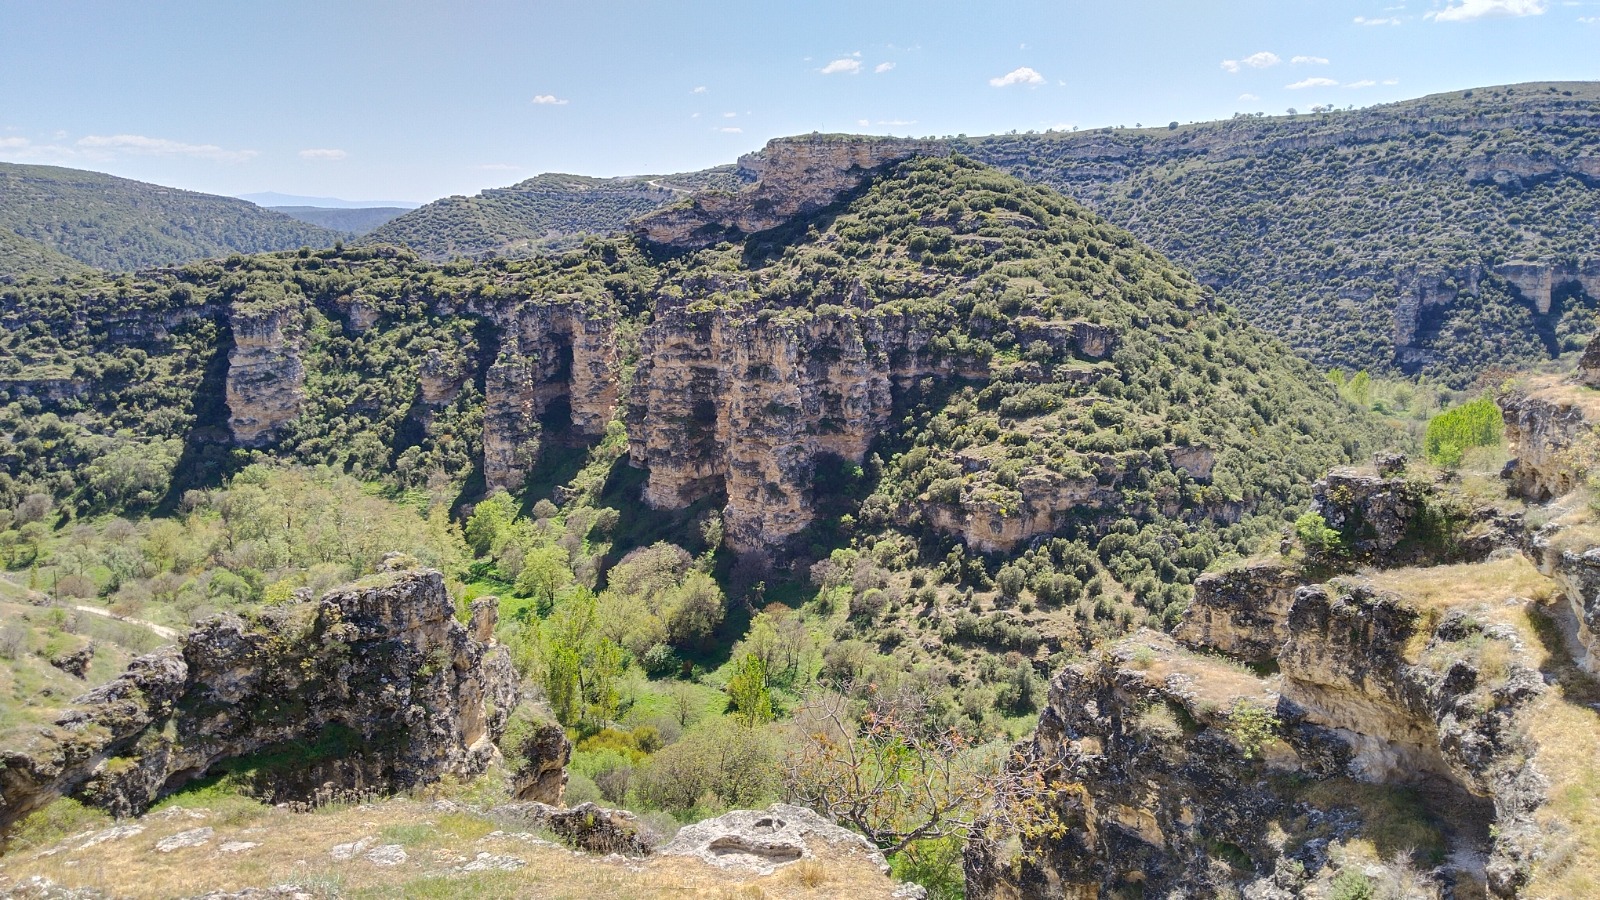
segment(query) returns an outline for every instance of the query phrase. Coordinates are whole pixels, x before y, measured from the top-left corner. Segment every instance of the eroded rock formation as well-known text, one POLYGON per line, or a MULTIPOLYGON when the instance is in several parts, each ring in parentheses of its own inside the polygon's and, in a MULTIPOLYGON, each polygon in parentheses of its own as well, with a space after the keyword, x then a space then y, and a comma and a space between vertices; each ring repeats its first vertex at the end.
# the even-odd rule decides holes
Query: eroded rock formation
POLYGON ((952 373, 959 368, 953 360, 933 358, 927 351, 932 336, 905 318, 838 311, 796 321, 749 310, 695 310, 663 307, 643 336, 636 382, 640 390, 629 408, 630 461, 650 472, 643 499, 654 508, 682 508, 704 497, 726 495, 727 544, 741 553, 776 546, 803 529, 812 519, 812 477, 818 458, 827 453, 858 464, 889 418, 897 386, 927 374, 952 373))
POLYGON ((297 417, 305 400, 305 370, 301 360, 303 328, 298 309, 286 306, 244 304, 231 307, 228 318, 235 344, 229 354, 226 394, 230 427, 235 443, 247 447, 261 447, 272 443, 281 428, 297 417))
POLYGON ((233 771, 261 795, 275 801, 308 799, 332 792, 387 792, 451 776, 476 776, 499 754, 494 745, 518 696, 517 678, 504 649, 477 639, 457 619, 439 572, 421 570, 385 573, 325 597, 264 608, 253 621, 229 613, 206 620, 176 644, 135 660, 122 677, 79 698, 53 727, 37 729, 25 742, 0 751, 0 829, 63 794, 123 816, 140 813, 161 796, 211 772, 233 771))
POLYGON ((1117 644, 1099 659, 1068 667, 1053 680, 1036 735, 1018 749, 1054 764, 1060 780, 1082 786, 1055 796, 1052 810, 1066 826, 1064 836, 1028 844, 1021 858, 1007 862, 997 847, 975 840, 967 851, 969 897, 1095 897, 1138 886, 1148 895, 1218 895, 1242 890, 1246 896, 1296 898, 1329 871, 1329 838, 1358 837, 1369 822, 1307 803, 1303 787, 1318 780, 1343 778, 1397 785, 1428 784, 1435 795, 1454 797, 1450 840, 1488 850, 1489 862, 1479 877, 1496 896, 1514 896, 1542 845, 1534 814, 1545 800, 1546 784, 1537 767, 1536 751, 1518 721, 1544 687, 1516 633, 1457 608, 1427 627, 1419 610, 1402 599, 1361 584, 1299 586, 1286 609, 1281 601, 1286 572, 1257 567, 1210 583, 1204 604, 1178 632, 1203 653, 1181 649, 1170 637, 1146 631, 1117 644), (1251 658, 1271 635, 1283 635, 1273 659, 1282 675, 1258 675, 1214 654, 1242 648, 1251 658), (1265 585, 1273 596, 1242 618, 1223 589, 1265 585), (1325 836, 1318 840, 1284 840, 1285 823, 1325 836), (1219 613, 1246 626, 1205 631, 1219 613), (1267 714, 1274 718, 1270 735, 1251 730, 1267 714), (1219 854, 1233 861, 1225 867, 1212 864, 1219 854))
POLYGON ((495 311, 501 334, 499 355, 487 371, 484 419, 484 469, 489 489, 518 490, 537 457, 543 429, 541 421, 555 414, 579 436, 592 437, 602 435, 618 404, 618 390, 615 321, 611 313, 572 303, 526 303, 509 310, 495 311))
POLYGON ((682 204, 647 214, 634 222, 634 233, 650 243, 682 250, 695 249, 773 229, 798 216, 824 209, 858 186, 875 170, 916 155, 948 155, 950 147, 940 142, 834 135, 814 135, 771 140, 762 151, 739 158, 740 175, 755 182, 737 193, 711 192, 697 194, 682 204))

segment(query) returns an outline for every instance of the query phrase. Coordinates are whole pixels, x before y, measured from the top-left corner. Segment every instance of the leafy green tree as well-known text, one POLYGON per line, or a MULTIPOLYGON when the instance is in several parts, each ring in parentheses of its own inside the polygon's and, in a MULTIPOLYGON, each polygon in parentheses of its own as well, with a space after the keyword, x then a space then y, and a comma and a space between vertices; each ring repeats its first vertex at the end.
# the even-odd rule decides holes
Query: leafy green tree
POLYGON ((1504 428, 1503 417, 1497 404, 1489 397, 1482 397, 1439 414, 1429 421, 1424 438, 1424 454, 1433 463, 1450 468, 1458 466, 1465 451, 1478 447, 1498 445, 1501 441, 1504 428))
POLYGON ((575 577, 567 563, 568 553, 557 546, 543 546, 530 549, 524 557, 521 570, 515 583, 515 594, 533 599, 541 614, 547 614, 553 608, 558 592, 574 583, 575 577))
POLYGON ((771 721, 774 717, 770 687, 767 677, 767 666, 761 657, 753 653, 747 653, 733 662, 733 672, 726 689, 734 708, 735 719, 744 727, 753 728, 771 721))

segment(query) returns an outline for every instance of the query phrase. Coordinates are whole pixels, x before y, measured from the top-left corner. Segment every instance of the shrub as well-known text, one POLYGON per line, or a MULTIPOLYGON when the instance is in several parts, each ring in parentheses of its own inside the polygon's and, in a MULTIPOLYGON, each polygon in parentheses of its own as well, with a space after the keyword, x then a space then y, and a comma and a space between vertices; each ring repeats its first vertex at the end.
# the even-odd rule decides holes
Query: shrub
POLYGON ((1308 549, 1320 554, 1336 554, 1342 550, 1342 537, 1339 532, 1329 526, 1322 515, 1308 511, 1297 519, 1295 525, 1296 533, 1301 543, 1308 549))

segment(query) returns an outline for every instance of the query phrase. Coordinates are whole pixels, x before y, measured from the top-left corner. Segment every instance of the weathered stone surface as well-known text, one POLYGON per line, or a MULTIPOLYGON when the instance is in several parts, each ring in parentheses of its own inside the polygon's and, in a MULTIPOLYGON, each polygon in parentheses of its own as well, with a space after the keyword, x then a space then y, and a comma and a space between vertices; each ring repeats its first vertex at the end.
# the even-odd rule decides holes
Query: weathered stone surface
POLYGON ((512 774, 512 794, 517 800, 536 802, 554 806, 561 804, 567 780, 566 766, 571 756, 572 746, 564 730, 558 723, 548 722, 531 729, 524 740, 516 747, 508 747, 507 751, 519 764, 512 774))
POLYGON ((659 841, 659 837, 646 825, 629 812, 601 807, 589 801, 566 810, 540 802, 525 802, 497 806, 488 812, 496 820, 525 829, 548 829, 579 849, 597 853, 618 853, 637 856, 648 854, 659 841))
POLYGON ((0 825, 6 826, 63 793, 123 816, 141 812, 155 800, 226 761, 257 754, 288 754, 293 764, 256 768, 251 787, 272 801, 302 800, 340 791, 389 791, 453 775, 468 777, 481 772, 498 754, 494 743, 517 700, 518 681, 504 649, 475 640, 456 619, 440 573, 424 570, 377 575, 372 583, 332 592, 319 601, 291 603, 264 609, 255 622, 224 614, 202 622, 179 643, 135 660, 125 675, 85 695, 51 728, 38 729, 27 744, 0 749, 0 825))
POLYGON ((1212 649, 1237 658, 1253 662, 1274 659, 1288 636, 1288 621, 1295 590, 1302 582, 1300 572, 1279 563, 1256 563, 1226 572, 1205 574, 1195 581, 1193 601, 1174 635, 1180 642, 1198 649, 1212 649))
POLYGON ((1585 350, 1578 363, 1575 377, 1578 382, 1588 387, 1595 388, 1600 388, 1600 335, 1586 345, 1585 350))
POLYGON ((656 849, 657 855, 693 857, 716 867, 770 874, 783 866, 818 855, 819 844, 827 844, 834 853, 843 852, 865 856, 887 874, 888 868, 881 852, 862 836, 830 822, 810 809, 786 804, 775 804, 766 810, 739 810, 683 827, 672 840, 656 849))
POLYGON ((816 461, 826 453, 858 464, 892 412, 896 385, 924 375, 950 374, 958 369, 955 361, 934 359, 927 350, 933 336, 902 317, 856 314, 848 311, 820 314, 800 323, 738 310, 690 311, 682 307, 658 307, 656 319, 643 335, 636 381, 641 389, 629 406, 630 463, 649 472, 643 500, 654 508, 682 508, 705 496, 726 495, 727 545, 740 552, 775 548, 812 521, 811 491, 816 461))
POLYGON ((1569 653, 1580 666, 1591 673, 1600 674, 1600 649, 1595 635, 1600 631, 1600 547, 1564 547, 1560 528, 1547 528, 1534 535, 1530 543, 1529 554, 1542 573, 1554 579, 1561 590, 1561 594, 1550 607, 1554 619, 1561 631, 1569 653))
POLYGON ((247 447, 261 447, 271 444, 284 426, 296 418, 305 399, 305 370, 301 360, 303 329, 298 308, 292 305, 273 306, 242 304, 230 308, 228 319, 234 344, 229 356, 226 392, 230 427, 235 443, 247 447))
POLYGON ((484 471, 489 489, 518 489, 537 458, 543 429, 540 421, 562 404, 572 428, 580 437, 599 437, 617 409, 618 393, 615 323, 610 314, 578 304, 530 303, 490 310, 501 330, 499 355, 486 372, 484 422, 484 471))
POLYGON ((1583 468, 1576 453, 1594 440, 1594 424, 1579 405, 1560 395, 1537 391, 1530 393, 1511 391, 1496 398, 1505 422, 1505 434, 1513 460, 1507 467, 1506 475, 1513 493, 1533 501, 1542 501, 1567 494, 1580 484, 1583 468))
MULTIPOLYGON (((1227 638, 1252 653, 1275 632, 1285 636, 1276 658, 1282 676, 1258 678, 1204 655, 1185 654, 1164 636, 1146 632, 1119 643, 1097 660, 1068 667, 1054 679, 1035 735, 1018 750, 1055 765, 1055 777, 1083 787, 1055 795, 1051 810, 1067 826, 1063 837, 1029 845, 1020 860, 1006 859, 997 847, 980 840, 969 842, 966 859, 969 897, 1097 897, 1137 886, 1147 896, 1297 897, 1329 864, 1327 839, 1357 837, 1366 826, 1358 817, 1310 807, 1283 786, 1313 778, 1348 777, 1410 785, 1431 779, 1432 790, 1453 792, 1457 828, 1488 844, 1487 887, 1498 896, 1514 896, 1542 845, 1533 817, 1547 793, 1533 748, 1516 722, 1544 686, 1513 630, 1482 625, 1466 609, 1449 612, 1425 635, 1419 613, 1399 599, 1357 584, 1340 587, 1317 585, 1295 589, 1286 620, 1256 627, 1248 641, 1227 638), (1230 708, 1240 700, 1276 711, 1278 738, 1245 755, 1232 732, 1230 708), (1514 661, 1505 672, 1483 671, 1463 649, 1489 642, 1503 643, 1514 661), (1406 649, 1420 641, 1424 656, 1454 660, 1440 670, 1407 662, 1406 649), (1291 822, 1324 836, 1286 846, 1278 829, 1291 822), (1238 852, 1232 869, 1211 864, 1219 845, 1238 852), (1262 777, 1271 770, 1298 774, 1287 780, 1262 777), (1162 708, 1183 712, 1175 722, 1162 708)), ((1280 572, 1258 571, 1212 582, 1179 633, 1204 634, 1192 616, 1217 616, 1222 592, 1247 591, 1257 579, 1277 592, 1292 580, 1280 572)))
POLYGON ((94 657, 96 647, 92 642, 76 650, 60 654, 50 659, 50 665, 77 678, 84 678, 94 657))
POLYGON ((860 184, 876 170, 917 155, 949 155, 949 147, 938 142, 830 135, 818 135, 774 139, 761 151, 739 159, 740 175, 755 182, 737 193, 707 192, 694 195, 683 205, 652 212, 634 221, 634 233, 652 243, 679 249, 695 249, 773 229, 797 217, 827 207, 860 184))
POLYGON ((1328 525, 1340 533, 1343 560, 1391 566, 1479 561, 1499 548, 1520 546, 1522 531, 1520 516, 1489 506, 1468 508, 1453 494, 1423 480, 1374 474, 1354 468, 1335 468, 1313 485, 1311 511, 1321 515, 1328 525))

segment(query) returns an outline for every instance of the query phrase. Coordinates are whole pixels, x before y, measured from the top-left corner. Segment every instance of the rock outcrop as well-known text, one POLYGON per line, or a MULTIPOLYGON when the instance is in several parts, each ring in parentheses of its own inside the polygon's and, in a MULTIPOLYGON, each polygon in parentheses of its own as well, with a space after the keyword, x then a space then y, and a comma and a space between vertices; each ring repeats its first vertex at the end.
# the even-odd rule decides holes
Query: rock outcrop
POLYGON ((1193 599, 1184 620, 1174 632, 1175 639, 1192 648, 1209 648, 1245 661, 1262 662, 1273 659, 1288 637, 1287 624, 1296 588, 1304 582, 1301 573, 1282 564, 1263 561, 1221 573, 1208 573, 1195 580, 1193 599))
POLYGON ((51 727, 37 729, 26 742, 0 750, 0 829, 63 794, 123 816, 140 813, 161 796, 207 774, 229 772, 272 801, 311 800, 337 793, 387 792, 451 776, 476 776, 499 754, 494 745, 517 701, 518 681, 504 649, 476 640, 456 619, 440 573, 420 570, 382 574, 314 601, 305 600, 264 608, 253 621, 226 613, 198 624, 180 643, 135 660, 123 676, 83 696, 51 727))
POLYGON ((951 374, 961 369, 956 360, 935 357, 927 348, 933 337, 907 318, 838 311, 795 321, 746 310, 694 310, 662 307, 642 338, 636 381, 640 389, 629 408, 630 463, 649 472, 643 499, 654 508, 681 508, 705 497, 726 496, 727 545, 740 552, 777 547, 811 523, 814 466, 823 454, 858 463, 888 420, 897 388, 925 375, 951 374))
POLYGON ((1374 563, 1389 567, 1482 560, 1497 548, 1517 545, 1522 530, 1520 516, 1491 506, 1470 506, 1454 493, 1421 479, 1379 474, 1357 468, 1337 468, 1313 485, 1311 509, 1339 534, 1342 562, 1374 563))
POLYGON ((708 192, 696 194, 682 205, 665 208, 641 217, 634 222, 634 232, 649 243, 681 250, 697 249, 776 228, 795 218, 825 208, 859 186, 876 170, 917 155, 948 156, 950 147, 940 142, 839 135, 812 135, 771 140, 762 151, 739 158, 740 175, 755 182, 736 193, 708 192))
POLYGON ((1054 793, 1049 810, 1064 826, 1064 836, 1025 842, 1021 857, 1007 861, 997 846, 975 839, 966 853, 969 897, 1095 897, 1140 888, 1146 896, 1212 896, 1235 893, 1264 898, 1320 896, 1337 865, 1330 857, 1330 841, 1356 838, 1372 825, 1357 808, 1319 806, 1306 800, 1306 785, 1338 778, 1420 788, 1452 809, 1443 840, 1488 860, 1481 870, 1437 869, 1433 878, 1477 880, 1496 896, 1515 896, 1543 846, 1535 817, 1548 791, 1522 718, 1545 688, 1514 628, 1488 622, 1482 610, 1462 607, 1427 616, 1405 599, 1361 583, 1299 586, 1284 604, 1294 578, 1288 570, 1260 565, 1207 579, 1178 635, 1202 652, 1186 651, 1166 636, 1146 631, 1119 643, 1096 660, 1067 667, 1053 680, 1037 733, 1018 750, 1053 765, 1057 782, 1079 787, 1054 793), (1217 655, 1275 664, 1281 674, 1255 674, 1217 655), (1260 650, 1276 639, 1277 649, 1264 661, 1260 650))
POLYGON ((229 323, 233 338, 233 347, 229 354, 226 395, 229 417, 228 423, 235 442, 243 447, 261 447, 271 444, 282 428, 297 417, 305 400, 305 370, 301 360, 303 327, 298 310, 291 306, 260 304, 236 304, 229 312, 229 323))
POLYGON ((1507 466, 1505 474, 1512 492, 1526 499, 1541 502, 1567 494, 1580 484, 1585 475, 1590 461, 1600 449, 1596 442, 1594 411, 1600 411, 1600 400, 1592 400, 1584 393, 1590 389, 1543 378, 1534 380, 1526 389, 1507 391, 1496 398, 1504 419, 1506 439, 1513 459, 1507 466))
POLYGON ((489 489, 518 490, 537 457, 545 420, 555 419, 557 427, 570 427, 578 437, 599 437, 615 412, 619 394, 615 324, 613 314, 575 303, 528 303, 494 313, 501 332, 499 355, 487 371, 483 437, 485 475, 489 489))
POLYGON ((693 857, 718 868, 747 870, 767 875, 784 866, 821 855, 826 844, 830 856, 846 854, 864 857, 886 874, 889 870, 882 853, 862 835, 832 823, 808 808, 779 803, 765 810, 739 810, 683 827, 671 841, 656 848, 657 855, 693 857))

